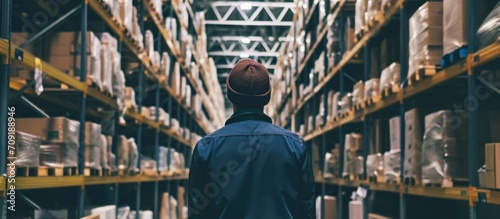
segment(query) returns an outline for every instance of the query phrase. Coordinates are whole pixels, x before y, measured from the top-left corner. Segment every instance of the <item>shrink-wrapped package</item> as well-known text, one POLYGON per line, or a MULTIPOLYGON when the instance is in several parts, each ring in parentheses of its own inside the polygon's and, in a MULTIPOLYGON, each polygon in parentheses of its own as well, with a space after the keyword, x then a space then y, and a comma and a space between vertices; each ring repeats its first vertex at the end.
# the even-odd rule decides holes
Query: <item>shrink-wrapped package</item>
POLYGON ((122 111, 125 106, 125 79, 124 72, 120 70, 119 72, 113 75, 113 92, 115 95, 117 102, 118 109, 122 111))
POLYGON ((477 32, 478 46, 479 49, 481 49, 492 44, 493 43, 499 40, 500 32, 500 2, 498 2, 491 12, 488 15, 483 22, 479 28, 477 32))
POLYGON ((120 6, 120 15, 122 25, 130 32, 132 33, 133 31, 132 19, 133 15, 133 1, 131 0, 118 0, 118 2, 120 6))
POLYGON ((40 156, 40 165, 59 167, 65 166, 68 167, 76 167, 78 159, 78 147, 79 149, 78 135, 80 126, 78 121, 74 121, 63 117, 55 117, 51 118, 20 118, 16 120, 16 130, 41 137, 40 156))
POLYGON ((155 50, 154 49, 154 37, 152 32, 150 31, 152 30, 146 30, 145 33, 144 38, 145 44, 144 42, 145 47, 145 51, 147 56, 151 58, 153 58, 155 50))
POLYGON ((355 34, 359 34, 364 29, 365 21, 365 14, 367 10, 367 8, 368 0, 356 0, 355 11, 355 34))
POLYGON ((374 19, 377 14, 379 14, 381 10, 382 2, 382 0, 367 0, 366 12, 365 13, 364 20, 365 18, 365 23, 367 23, 374 19))
POLYGON ((454 51, 459 48, 468 44, 468 33, 467 4, 468 0, 443 0, 443 3, 446 7, 443 8, 443 54, 448 54, 454 51))
POLYGON ((15 140, 15 146, 16 152, 15 156, 18 158, 15 161, 17 166, 35 167, 39 165, 40 150, 41 138, 38 136, 18 131, 16 131, 15 140))
POLYGON ((128 171, 132 173, 136 173, 140 170, 138 168, 139 162, 139 154, 138 150, 137 145, 134 138, 130 138, 129 140, 128 138, 128 142, 129 150, 128 148, 129 162, 128 171))
POLYGON ((141 31, 139 24, 138 16, 139 17, 136 7, 132 7, 132 35, 134 39, 138 44, 140 49, 142 50, 144 48, 144 44, 143 39, 144 37, 141 31))
POLYGON ((165 20, 165 28, 170 31, 170 34, 171 38, 174 42, 177 41, 177 20, 175 18, 171 17, 167 17, 165 20))
POLYGON ((409 48, 409 58, 408 79, 415 73, 415 71, 424 66, 430 65, 431 66, 440 64, 443 52, 443 39, 442 35, 443 31, 443 2, 426 2, 410 17, 409 34, 410 39, 409 48))
POLYGON ((382 175, 384 170, 384 158, 381 153, 376 153, 378 154, 371 154, 367 156, 367 160, 366 164, 367 168, 367 176, 370 177, 374 177, 382 175))
POLYGON ((354 174, 358 176, 362 176, 364 172, 364 159, 362 155, 360 156, 356 156, 354 163, 354 174))
POLYGON ((401 133, 400 135, 401 129, 400 122, 400 118, 401 117, 398 116, 394 117, 389 120, 390 138, 390 149, 393 150, 400 150, 400 139, 401 133))
POLYGON ((353 108, 353 97, 352 93, 347 93, 342 99, 340 103, 340 112, 342 113, 346 113, 353 108))
POLYGON ((141 171, 146 172, 152 173, 157 171, 156 165, 156 161, 153 159, 149 157, 145 156, 141 154, 141 160, 140 158, 141 164, 141 171))
POLYGON ((365 84, 362 82, 364 81, 360 81, 356 83, 353 88, 353 94, 352 101, 354 105, 357 104, 359 104, 363 102, 365 98, 364 96, 365 90, 365 84))
POLYGON ((128 140, 125 136, 121 135, 119 137, 118 147, 119 145, 119 149, 118 156, 119 154, 118 161, 118 169, 124 171, 128 170, 128 168, 131 162, 130 163, 129 148, 129 144, 128 140))
POLYGON ((101 146, 100 148, 101 142, 101 125, 99 124, 89 122, 85 122, 85 158, 85 163, 84 161, 85 167, 87 167, 97 169, 101 169, 101 146))
POLYGON ((386 181, 393 182, 397 181, 399 178, 401 173, 400 169, 400 165, 401 155, 400 150, 390 150, 392 151, 385 152, 384 155, 384 177, 386 181))
POLYGON ((101 61, 101 78, 103 89, 109 93, 109 94, 113 95, 113 85, 112 81, 113 75, 113 71, 112 52, 108 44, 103 43, 101 47, 100 59, 101 61))
POLYGON ((339 171, 340 162, 339 157, 339 153, 338 148, 332 150, 332 153, 326 153, 325 156, 325 160, 323 172, 323 177, 325 178, 329 178, 338 177, 339 171))
POLYGON ((131 87, 125 87, 124 104, 126 109, 129 108, 133 109, 133 110, 137 111, 137 104, 135 100, 135 92, 133 88, 131 87))
POLYGON ((404 164, 404 178, 413 178, 418 185, 421 181, 421 165, 422 143, 422 136, 421 129, 422 125, 418 109, 413 109, 405 112, 405 141, 404 164))
POLYGON ((380 81, 380 93, 382 93, 386 89, 390 91, 392 90, 394 86, 399 88, 400 80, 400 67, 399 63, 393 63, 387 67, 382 71, 380 81))
POLYGON ((362 135, 360 134, 352 133, 350 134, 346 134, 345 139, 344 160, 343 171, 342 175, 343 177, 348 176, 351 174, 356 174, 356 164, 358 155, 363 155, 361 154, 362 146, 362 135))
POLYGON ((107 138, 105 135, 101 135, 100 138, 100 146, 99 144, 100 152, 100 161, 102 169, 106 170, 110 169, 109 152, 107 151, 110 151, 110 147, 108 145, 107 138))
POLYGON ((364 91, 364 99, 365 101, 375 96, 379 96, 380 94, 380 79, 376 78, 373 78, 365 82, 364 91))
POLYGON ((153 7, 156 13, 157 13, 161 20, 163 19, 162 7, 163 1, 161 0, 153 0, 152 2, 154 7, 153 7))
POLYGON ((458 180, 464 180, 468 178, 467 171, 462 171, 467 169, 467 143, 467 127, 466 120, 462 119, 459 112, 445 110, 430 114, 425 117, 425 128, 422 145, 422 182, 425 184, 440 184, 445 181, 458 180), (457 120, 460 119, 460 124, 457 120))

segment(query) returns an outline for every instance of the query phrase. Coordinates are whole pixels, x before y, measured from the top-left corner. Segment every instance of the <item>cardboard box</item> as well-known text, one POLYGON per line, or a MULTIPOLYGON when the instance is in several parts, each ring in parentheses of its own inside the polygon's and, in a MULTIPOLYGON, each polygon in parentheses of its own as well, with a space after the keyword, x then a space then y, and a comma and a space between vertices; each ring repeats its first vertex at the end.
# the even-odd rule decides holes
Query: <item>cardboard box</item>
POLYGON ((400 144, 400 126, 400 117, 398 116, 396 117, 394 117, 389 120, 390 134, 390 146, 391 150, 399 150, 401 149, 400 144))
POLYGON ((381 215, 370 213, 368 215, 368 219, 391 219, 393 218, 383 216, 381 215))
POLYGON ((493 171, 500 173, 500 143, 490 143, 486 144, 485 156, 486 166, 486 170, 493 171))
POLYGON ((354 200, 349 202, 349 219, 363 219, 364 211, 363 206, 363 202, 358 200, 354 200))
POLYGON ((337 206, 336 197, 332 196, 324 196, 324 217, 322 217, 321 206, 321 198, 319 195, 316 200, 316 214, 317 218, 332 219, 337 219, 337 206))
POLYGON ((16 130, 37 136, 40 136, 42 143, 69 144, 74 144, 78 145, 78 137, 79 129, 80 125, 78 121, 71 120, 64 117, 54 117, 50 118, 16 118, 16 130))
MULTIPOLYGON (((48 61, 53 67, 62 71, 75 78, 80 79, 81 71, 80 56, 51 56, 48 61)), ((86 79, 87 84, 95 83, 100 90, 103 90, 102 78, 101 71, 102 71, 101 67, 101 63, 100 56, 98 57, 86 56, 86 75, 87 81, 86 79)))
MULTIPOLYGON (((58 32, 48 37, 47 40, 44 40, 45 48, 49 48, 46 53, 47 57, 55 56, 59 56, 80 55, 81 47, 81 36, 80 32, 58 32)), ((86 47, 85 51, 87 55, 95 56, 99 56, 101 48, 101 43, 99 39, 92 31, 88 31, 86 35, 86 47)))

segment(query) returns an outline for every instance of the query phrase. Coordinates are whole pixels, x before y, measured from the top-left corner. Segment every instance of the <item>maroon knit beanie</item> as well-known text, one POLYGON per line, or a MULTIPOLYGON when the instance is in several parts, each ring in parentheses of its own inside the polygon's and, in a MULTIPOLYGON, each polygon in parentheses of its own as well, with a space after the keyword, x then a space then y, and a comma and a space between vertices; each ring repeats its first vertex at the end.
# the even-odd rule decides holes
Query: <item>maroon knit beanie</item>
POLYGON ((271 89, 269 73, 265 66, 251 59, 242 59, 233 68, 229 74, 226 81, 227 87, 227 95, 229 100, 238 108, 261 108, 268 104, 270 100, 271 89))

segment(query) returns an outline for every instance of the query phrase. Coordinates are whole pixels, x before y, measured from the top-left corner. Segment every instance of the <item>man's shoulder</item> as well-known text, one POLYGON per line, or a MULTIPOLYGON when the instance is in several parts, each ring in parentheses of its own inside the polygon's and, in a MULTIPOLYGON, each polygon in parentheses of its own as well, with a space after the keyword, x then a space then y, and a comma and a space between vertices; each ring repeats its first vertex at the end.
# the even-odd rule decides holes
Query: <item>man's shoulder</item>
POLYGON ((261 135, 279 135, 287 137, 299 143, 303 143, 303 139, 299 135, 281 127, 271 123, 259 122, 253 123, 255 124, 242 122, 240 123, 236 123, 227 125, 209 134, 202 138, 199 142, 200 145, 205 145, 218 138, 236 136, 252 135, 256 136, 261 135), (245 125, 250 125, 254 127, 251 131, 248 127, 241 127, 245 125))

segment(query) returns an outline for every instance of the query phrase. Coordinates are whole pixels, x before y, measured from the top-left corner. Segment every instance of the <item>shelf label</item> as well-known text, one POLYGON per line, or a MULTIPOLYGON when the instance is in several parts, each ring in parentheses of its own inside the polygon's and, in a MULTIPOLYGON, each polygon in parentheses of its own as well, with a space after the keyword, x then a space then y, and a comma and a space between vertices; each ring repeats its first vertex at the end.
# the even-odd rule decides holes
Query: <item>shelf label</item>
POLYGON ((481 203, 487 203, 487 198, 486 193, 482 192, 478 192, 478 202, 481 203))

